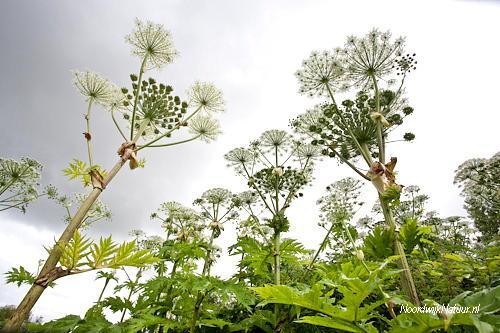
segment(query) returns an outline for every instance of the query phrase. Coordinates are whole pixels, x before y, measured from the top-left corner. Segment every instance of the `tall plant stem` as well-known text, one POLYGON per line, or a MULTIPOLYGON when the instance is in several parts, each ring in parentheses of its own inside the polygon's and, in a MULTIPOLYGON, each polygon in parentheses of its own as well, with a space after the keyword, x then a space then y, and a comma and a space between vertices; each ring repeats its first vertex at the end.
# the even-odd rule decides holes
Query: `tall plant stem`
MULTIPOLYGON (((141 64, 137 84, 137 91, 135 95, 134 103, 133 108, 131 120, 130 137, 131 140, 134 136, 134 127, 135 125, 136 113, 138 105, 138 99, 141 92, 142 78, 144 72, 145 66, 147 59, 147 55, 145 55, 141 64)), ((143 131, 138 131, 141 132, 143 131)))
MULTIPOLYGON (((196 326, 199 315, 201 309, 201 305, 207 293, 199 291, 197 294, 194 309, 190 327, 190 333, 196 333, 196 326)), ((210 274, 210 269, 212 261, 210 257, 212 252, 211 250, 215 236, 216 231, 213 228, 210 236, 209 245, 207 252, 205 256, 204 264, 202 272, 202 276, 206 276, 210 274)))
MULTIPOLYGON (((379 161, 384 164, 385 162, 385 143, 383 139, 382 126, 381 122, 377 120, 377 141, 379 148, 379 161)), ((379 113, 381 112, 380 107, 380 90, 379 92, 377 81, 374 75, 372 75, 372 81, 374 86, 375 94, 376 112, 379 113)))
MULTIPOLYGON (((70 221, 54 246, 51 250, 48 257, 37 278, 16 309, 11 317, 6 323, 2 332, 18 332, 22 324, 29 314, 33 307, 45 290, 48 284, 36 283, 46 278, 50 279, 61 257, 64 248, 73 237, 75 232, 80 226, 91 207, 102 193, 103 189, 96 187, 92 191, 83 202, 73 217, 70 221)), ((107 186, 120 170, 126 161, 120 159, 110 171, 104 181, 104 185, 107 186)), ((135 142, 140 136, 141 130, 134 140, 135 142)), ((147 126, 147 123, 143 123, 143 126, 147 126)))
POLYGON ((330 235, 335 225, 333 224, 332 224, 324 238, 319 247, 308 266, 309 271, 313 266, 319 256, 320 253, 323 252, 326 246, 326 242, 327 242, 330 235))
POLYGON ((86 140, 88 157, 89 162, 89 166, 91 169, 93 165, 92 152, 91 140, 90 127, 90 114, 93 101, 92 99, 89 99, 88 104, 87 113, 85 114, 86 126, 86 137, 85 135, 86 140))
MULTIPOLYGON (((358 247, 356 245, 354 240, 352 236, 345 220, 342 220, 341 223, 344 230, 354 251, 358 251, 358 247)), ((364 267, 367 271, 369 273, 371 272, 366 263, 364 260, 365 259, 360 259, 361 262, 364 267)))
MULTIPOLYGON (((398 238, 397 232, 393 245, 395 254, 399 256, 398 263, 399 268, 402 270, 401 275, 401 283, 403 290, 412 303, 420 307, 420 301, 416 289, 410 268, 402 245, 398 238)), ((390 208, 379 194, 379 200, 385 220, 389 227, 396 231, 396 226, 392 212, 390 208)))
MULTIPOLYGON (((134 292, 135 288, 135 287, 139 281, 139 280, 142 275, 142 268, 140 268, 137 273, 136 276, 135 280, 130 290, 126 300, 127 301, 129 302, 134 292)), ((121 316, 120 323, 122 323, 124 319, 126 312, 127 309, 124 309, 121 316)))
POLYGON ((110 279, 111 278, 106 278, 105 281, 105 283, 96 303, 100 303, 104 294, 105 291, 109 283, 110 279))
POLYGON ((275 268, 274 273, 274 281, 276 285, 280 285, 281 280, 280 259, 280 249, 281 237, 280 232, 276 232, 274 238, 274 264, 275 268))
MULTIPOLYGON (((280 250, 281 236, 279 231, 275 231, 274 240, 274 254, 273 252, 274 258, 274 281, 275 285, 280 285, 281 283, 280 257, 280 250)), ((274 311, 276 322, 280 321, 278 320, 280 312, 280 308, 279 304, 275 304, 274 307, 274 311)))

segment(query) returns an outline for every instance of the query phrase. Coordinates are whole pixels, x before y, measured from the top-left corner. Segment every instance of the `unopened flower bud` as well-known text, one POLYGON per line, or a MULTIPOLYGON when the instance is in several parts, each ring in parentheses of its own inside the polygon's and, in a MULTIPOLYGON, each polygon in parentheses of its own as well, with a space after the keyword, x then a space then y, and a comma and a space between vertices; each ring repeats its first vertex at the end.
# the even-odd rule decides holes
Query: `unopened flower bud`
POLYGON ((357 258, 361 261, 365 260, 364 259, 364 252, 361 250, 357 250, 355 253, 357 258))
POLYGON ((281 177, 283 174, 283 168, 281 167, 277 167, 273 169, 273 175, 279 177, 281 177))
POLYGON ((370 115, 370 117, 373 121, 378 122, 380 122, 383 126, 388 127, 392 126, 391 125, 387 120, 381 113, 377 112, 372 112, 370 115))

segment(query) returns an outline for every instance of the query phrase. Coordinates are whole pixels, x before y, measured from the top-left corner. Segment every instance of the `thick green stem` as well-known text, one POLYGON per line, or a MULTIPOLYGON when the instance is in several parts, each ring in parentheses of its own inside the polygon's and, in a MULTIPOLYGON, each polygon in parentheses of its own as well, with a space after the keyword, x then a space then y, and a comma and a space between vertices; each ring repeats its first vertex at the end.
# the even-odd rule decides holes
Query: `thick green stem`
MULTIPOLYGON (((81 205, 66 227, 55 245, 50 252, 48 257, 45 263, 37 277, 37 281, 49 276, 55 269, 61 257, 64 248, 73 237, 75 232, 80 226, 91 207, 102 193, 103 189, 96 187, 90 193, 81 205)), ((40 284, 35 282, 26 294, 21 302, 16 309, 11 317, 6 323, 3 329, 4 332, 18 332, 22 324, 46 288, 46 284, 40 284)), ((120 159, 110 171, 104 181, 104 186, 107 186, 120 170, 126 161, 120 159)), ((135 142, 140 136, 140 130, 134 139, 135 142)), ((141 127, 147 126, 147 122, 144 122, 141 127)))
POLYGON ((206 294, 204 293, 199 292, 197 295, 197 296, 194 308, 193 316, 191 320, 190 329, 190 333, 195 333, 196 331, 196 326, 200 311, 201 307, 201 303, 202 303, 204 298, 206 294))
POLYGON ((213 242, 215 238, 215 233, 216 233, 215 229, 213 229, 211 235, 210 234, 209 246, 207 250, 206 256, 204 262, 204 266, 202 272, 202 276, 206 276, 210 274, 210 269, 212 262, 211 255, 212 257, 212 250, 213 242))
POLYGON ((274 254, 273 252, 274 258, 274 281, 276 285, 280 285, 281 278, 280 263, 280 245, 281 241, 280 236, 280 232, 276 232, 275 234, 274 241, 274 254))
MULTIPOLYGON (((64 248, 70 241, 91 207, 100 195, 103 189, 98 188, 94 188, 84 201, 63 232, 55 245, 50 252, 49 256, 46 261, 39 274, 37 280, 47 276, 54 270, 62 254, 64 248)), ((3 329, 4 332, 18 332, 23 322, 28 316, 30 312, 47 286, 35 283, 28 291, 19 305, 16 309, 11 317, 6 323, 3 329)), ((104 185, 108 185, 124 164, 126 162, 120 159, 111 170, 104 181, 104 185)))
POLYGON ((365 158, 365 159, 367 162, 369 167, 371 167, 373 163, 373 161, 368 147, 367 144, 362 144, 361 146, 360 144, 360 149, 361 153, 365 158))
POLYGON ((402 270, 401 275, 401 283, 403 290, 411 302, 416 305, 420 307, 420 301, 416 289, 410 268, 402 245, 398 238, 398 234, 396 230, 396 224, 393 217, 392 212, 390 208, 383 198, 379 194, 379 200, 385 220, 388 226, 396 232, 393 245, 395 254, 399 256, 398 263, 399 268, 402 270))

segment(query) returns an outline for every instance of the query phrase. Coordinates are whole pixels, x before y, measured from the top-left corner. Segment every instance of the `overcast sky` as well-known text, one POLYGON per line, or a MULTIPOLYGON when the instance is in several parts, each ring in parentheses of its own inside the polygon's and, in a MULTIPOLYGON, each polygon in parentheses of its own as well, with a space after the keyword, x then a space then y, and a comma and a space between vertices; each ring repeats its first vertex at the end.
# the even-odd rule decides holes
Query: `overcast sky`
MULTIPOLYGON (((125 167, 101 197, 113 212, 113 221, 95 225, 88 233, 95 237, 112 233, 119 239, 126 239, 130 229, 142 229, 149 233, 161 233, 160 228, 148 219, 161 202, 173 200, 189 205, 197 196, 210 187, 221 186, 237 192, 246 188, 227 166, 222 156, 232 148, 246 144, 265 130, 274 128, 287 129, 288 120, 316 103, 297 93, 298 86, 293 74, 312 50, 330 49, 343 44, 347 35, 364 34, 374 26, 407 37, 408 52, 417 53, 418 67, 408 80, 407 94, 416 111, 406 128, 418 136, 412 144, 395 144, 389 148, 389 155, 398 157, 398 175, 400 183, 418 185, 431 196, 431 207, 444 216, 464 214, 459 191, 453 184, 453 172, 464 159, 491 156, 499 149, 498 124, 500 120, 498 106, 500 3, 495 1, 333 1, 97 1, 4 1, 0 1, 0 156, 9 158, 32 157, 44 164, 42 184, 54 183, 64 194, 82 191, 78 183, 69 183, 60 172, 72 158, 86 159, 85 143, 83 139, 85 103, 71 84, 70 69, 93 69, 121 86, 128 85, 128 74, 138 72, 138 59, 132 57, 123 37, 132 30, 135 17, 163 24, 172 32, 175 44, 181 55, 174 63, 155 75, 160 81, 170 83, 180 95, 196 80, 212 81, 224 91, 228 111, 220 117, 224 134, 213 144, 197 142, 169 149, 146 151, 147 167, 132 172, 125 167)), ((45 256, 42 245, 50 245, 64 228, 62 209, 46 199, 31 204, 26 215, 14 210, 0 213, 0 274, 16 264, 36 271, 37 261, 45 256)), ((315 201, 329 183, 353 173, 331 161, 319 163, 313 185, 288 213, 292 223, 291 232, 286 236, 298 238, 310 248, 316 247, 323 233, 316 225, 315 201)), ((81 314, 96 300, 101 284, 94 285, 94 273, 59 280, 57 288, 47 290, 34 309, 35 314, 50 320, 71 313, 81 314)), ((121 141, 106 113, 97 109, 93 116, 93 138, 96 160, 108 170, 116 160, 116 150, 121 141)), ((4 284, 0 281, 0 305, 17 304, 27 289, 4 284)), ((218 274, 229 276, 234 260, 224 257, 215 269, 218 274)), ((221 246, 230 244, 235 235, 229 228, 222 236, 221 246)))

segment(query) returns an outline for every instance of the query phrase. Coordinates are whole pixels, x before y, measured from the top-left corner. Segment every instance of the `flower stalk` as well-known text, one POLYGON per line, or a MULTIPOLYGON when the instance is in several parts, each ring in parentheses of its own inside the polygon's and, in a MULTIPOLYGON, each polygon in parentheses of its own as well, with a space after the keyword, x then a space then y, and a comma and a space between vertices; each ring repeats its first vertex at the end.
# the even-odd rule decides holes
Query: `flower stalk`
MULTIPOLYGON (((35 304, 43 293, 47 285, 55 279, 62 267, 57 267, 65 248, 85 221, 88 213, 102 192, 109 184, 128 160, 132 169, 137 167, 136 152, 151 145, 164 137, 170 137, 170 133, 183 127, 187 120, 200 110, 205 109, 208 113, 212 111, 223 111, 224 102, 220 91, 211 84, 195 84, 197 94, 193 100, 199 105, 191 116, 182 121, 182 114, 186 112, 188 105, 177 96, 170 103, 172 87, 163 85, 155 86, 155 92, 143 91, 142 86, 149 83, 143 83, 142 78, 145 71, 152 68, 160 68, 172 62, 177 53, 173 45, 170 33, 161 25, 150 22, 144 23, 137 19, 135 30, 125 39, 132 47, 132 53, 141 59, 138 81, 133 96, 126 94, 126 88, 120 90, 97 73, 74 71, 74 85, 86 99, 88 107, 85 117, 87 130, 85 134, 90 168, 90 175, 93 189, 84 199, 49 253, 48 257, 33 284, 3 328, 4 332, 17 332, 35 304), (111 111, 111 116, 121 136, 126 140, 117 151, 121 158, 104 177, 95 169, 90 140, 90 118, 91 106, 96 103, 111 111), (130 120, 130 134, 128 141, 114 117, 115 110, 125 110, 124 119, 130 120), (138 148, 137 142, 145 133, 153 132, 157 135, 156 139, 138 148), (128 100, 135 99, 131 111, 128 107, 128 100), (147 99, 148 103, 140 103, 141 98, 147 99), (160 130, 157 125, 160 121, 163 125, 160 130)), ((200 137, 206 141, 214 140, 219 132, 217 121, 205 118, 199 120, 196 128, 189 128, 195 135, 189 139, 159 146, 166 146, 188 142, 200 137)), ((149 85, 155 84, 154 80, 150 78, 149 85)))
POLYGON ((93 101, 92 99, 89 99, 88 104, 87 112, 85 116, 86 124, 86 130, 85 137, 87 146, 87 150, 89 163, 90 168, 94 167, 93 166, 92 151, 91 141, 90 120, 90 114, 93 101))
MULTIPOLYGON (((18 306, 11 317, 6 323, 3 329, 6 333, 18 332, 23 322, 28 316, 33 307, 47 287, 37 282, 49 275, 56 267, 61 257, 64 247, 68 244, 86 216, 91 207, 102 193, 103 189, 95 187, 90 193, 84 201, 68 224, 51 251, 35 281, 18 306)), ((104 185, 108 185, 120 170, 126 161, 120 159, 110 171, 104 181, 104 185)))
POLYGON ((142 77, 145 70, 145 67, 148 55, 146 54, 143 59, 140 69, 139 74, 137 85, 137 92, 135 95, 134 103, 132 113, 131 120, 130 139, 132 139, 134 130, 136 115, 138 103, 138 99, 140 94, 142 82, 142 77))

